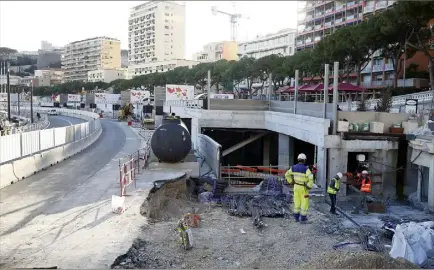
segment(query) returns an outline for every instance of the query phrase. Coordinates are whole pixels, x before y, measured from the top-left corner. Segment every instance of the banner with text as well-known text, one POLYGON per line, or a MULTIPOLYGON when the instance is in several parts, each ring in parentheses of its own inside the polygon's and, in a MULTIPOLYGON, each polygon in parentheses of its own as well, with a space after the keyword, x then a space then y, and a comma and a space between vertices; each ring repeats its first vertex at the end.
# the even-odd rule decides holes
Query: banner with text
POLYGON ((94 95, 95 99, 94 103, 97 104, 120 104, 121 95, 119 94, 113 94, 99 93, 95 93, 94 95))

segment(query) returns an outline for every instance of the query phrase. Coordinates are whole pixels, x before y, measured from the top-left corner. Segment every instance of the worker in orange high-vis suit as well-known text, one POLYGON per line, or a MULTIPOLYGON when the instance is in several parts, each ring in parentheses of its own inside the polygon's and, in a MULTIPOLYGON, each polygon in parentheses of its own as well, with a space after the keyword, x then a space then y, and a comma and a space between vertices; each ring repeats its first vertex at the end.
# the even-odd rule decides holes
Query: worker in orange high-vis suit
POLYGON ((307 221, 307 215, 309 207, 309 191, 313 185, 313 175, 309 168, 305 164, 307 158, 305 154, 302 153, 297 156, 298 163, 294 165, 285 173, 285 177, 289 184, 294 184, 294 193, 293 197, 294 203, 294 217, 296 222, 300 221, 305 222, 307 221))
POLYGON ((360 177, 359 181, 361 185, 360 187, 361 195, 360 201, 358 206, 356 206, 355 211, 354 209, 353 214, 359 214, 359 211, 362 207, 366 215, 368 212, 366 196, 366 194, 371 194, 372 190, 372 182, 368 174, 368 171, 364 170, 363 170, 360 177))

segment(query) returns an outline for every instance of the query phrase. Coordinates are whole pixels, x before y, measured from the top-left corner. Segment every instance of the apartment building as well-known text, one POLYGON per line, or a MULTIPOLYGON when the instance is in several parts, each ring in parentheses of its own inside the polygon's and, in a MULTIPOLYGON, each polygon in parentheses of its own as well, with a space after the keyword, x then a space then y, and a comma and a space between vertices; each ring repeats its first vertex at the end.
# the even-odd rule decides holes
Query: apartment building
POLYGON ((128 67, 128 50, 121 50, 121 68, 125 68, 128 67))
POLYGON ((154 62, 138 64, 139 65, 130 65, 128 68, 128 78, 131 79, 138 76, 149 74, 157 72, 165 72, 173 69, 177 67, 187 67, 191 68, 201 62, 197 61, 180 59, 173 59, 175 60, 170 60, 154 62))
POLYGON ((133 65, 158 61, 163 61, 175 59, 185 59, 185 6, 183 5, 167 1, 150 1, 130 9, 128 40, 129 65, 133 65))
POLYGON ((284 56, 291 55, 295 54, 295 45, 296 29, 284 29, 276 33, 268 34, 264 36, 259 36, 254 39, 253 40, 239 43, 238 48, 238 54, 239 58, 246 56, 253 57, 257 59, 268 55, 275 54, 280 54, 284 56))
POLYGON ((219 42, 214 42, 207 44, 203 47, 202 51, 193 54, 192 58, 194 61, 205 62, 213 62, 224 59, 229 61, 238 59, 237 53, 238 45, 236 41, 223 41, 219 42))
POLYGON ((119 69, 104 69, 89 71, 88 73, 88 77, 87 81, 90 82, 102 82, 109 83, 115 80, 120 79, 126 79, 126 77, 127 69, 121 69, 123 68, 119 69))
POLYGON ((298 21, 296 44, 297 50, 302 50, 307 48, 311 48, 324 37, 343 27, 360 23, 365 17, 390 7, 397 1, 395 0, 370 0, 366 1, 362 0, 332 1, 326 1, 298 1, 298 21))
POLYGON ((92 70, 105 69, 117 69, 121 67, 121 59, 120 40, 108 37, 96 37, 70 43, 64 47, 62 61, 62 68, 64 71, 65 82, 78 80, 79 81, 86 81, 88 77, 87 73, 92 70))
POLYGON ((64 81, 64 72, 62 69, 56 68, 47 68, 45 69, 35 70, 35 71, 34 75, 36 79, 43 79, 44 82, 48 80, 49 81, 49 85, 47 86, 52 86, 62 84, 64 81))

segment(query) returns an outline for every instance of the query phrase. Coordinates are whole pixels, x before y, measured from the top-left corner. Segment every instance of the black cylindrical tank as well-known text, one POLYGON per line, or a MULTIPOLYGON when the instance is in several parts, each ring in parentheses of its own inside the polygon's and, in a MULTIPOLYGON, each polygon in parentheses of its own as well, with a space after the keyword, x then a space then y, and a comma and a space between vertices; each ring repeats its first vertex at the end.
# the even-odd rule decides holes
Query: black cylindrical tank
POLYGON ((190 151, 192 146, 190 132, 189 134, 188 129, 184 123, 179 119, 164 119, 162 123, 159 127, 155 129, 151 139, 151 147, 154 154, 160 161, 170 163, 176 163, 182 161, 188 155, 190 151))

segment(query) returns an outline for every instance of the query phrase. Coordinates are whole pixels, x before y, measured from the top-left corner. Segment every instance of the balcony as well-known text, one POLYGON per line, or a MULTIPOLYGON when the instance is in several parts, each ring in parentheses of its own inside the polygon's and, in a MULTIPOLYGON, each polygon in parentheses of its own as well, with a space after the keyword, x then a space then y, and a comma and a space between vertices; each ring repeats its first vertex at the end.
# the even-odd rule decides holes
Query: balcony
POLYGON ((374 6, 372 5, 368 6, 365 6, 363 9, 363 13, 365 14, 374 12, 374 6))
POLYGON ((327 21, 324 25, 325 27, 329 27, 332 26, 332 21, 328 22, 327 21))
POLYGON ((350 15, 346 17, 346 21, 352 20, 355 19, 355 15, 350 15))
POLYGON ((378 10, 383 9, 387 7, 387 1, 380 1, 382 2, 377 2, 375 6, 375 10, 377 11, 378 10))
POLYGON ((311 40, 313 39, 309 38, 305 40, 306 45, 307 43, 311 43, 313 41, 311 40))
POLYGON ((335 20, 335 25, 338 24, 343 23, 344 22, 344 18, 340 18, 335 20))
POLYGON ((311 15, 307 15, 305 19, 305 21, 307 21, 313 19, 313 16, 311 15))
POLYGON ((383 67, 385 66, 382 65, 373 65, 373 67, 372 71, 374 72, 378 72, 383 71, 383 67))
POLYGON ((314 41, 317 42, 321 40, 321 38, 322 37, 318 36, 314 38, 314 41))
POLYGON ((323 15, 325 13, 322 11, 318 12, 316 12, 315 15, 317 17, 319 17, 323 15))
POLYGON ((306 27, 303 31, 303 32, 307 32, 312 30, 314 29, 310 26, 308 27, 306 27))
POLYGON ((304 42, 302 41, 297 41, 296 44, 298 46, 300 46, 304 44, 304 42))
POLYGON ((324 14, 328 14, 334 12, 333 8, 329 9, 324 12, 324 14))
POLYGON ((337 6, 336 5, 335 11, 339 11, 344 9, 345 8, 345 4, 337 6))
POLYGON ((356 4, 355 1, 350 1, 352 2, 347 2, 346 6, 347 4, 347 7, 351 7, 355 5, 356 4))
POLYGON ((387 71, 394 71, 394 68, 392 63, 388 63, 390 64, 385 64, 385 66, 384 70, 387 71))
POLYGON ((317 30, 322 28, 322 25, 315 25, 314 29, 317 30))
POLYGON ((373 65, 369 64, 361 71, 362 74, 369 73, 372 71, 372 66, 373 65))

